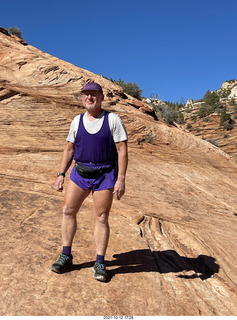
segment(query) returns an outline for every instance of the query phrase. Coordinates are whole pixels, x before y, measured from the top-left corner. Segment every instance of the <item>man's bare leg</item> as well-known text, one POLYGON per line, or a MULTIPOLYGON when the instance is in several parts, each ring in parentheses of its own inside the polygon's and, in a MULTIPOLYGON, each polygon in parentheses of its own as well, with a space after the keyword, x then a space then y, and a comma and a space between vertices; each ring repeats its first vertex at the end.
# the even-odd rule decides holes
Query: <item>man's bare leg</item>
POLYGON ((51 271, 58 273, 62 273, 71 270, 73 264, 72 262, 73 258, 71 254, 71 248, 73 240, 77 227, 77 218, 76 220, 77 213, 86 197, 90 194, 90 190, 84 190, 79 187, 73 182, 69 180, 65 196, 64 204, 63 208, 62 229, 62 236, 63 252, 60 256, 58 260, 51 266, 51 271))
POLYGON ((94 278, 99 281, 106 281, 107 277, 106 266, 104 263, 104 258, 106 251, 108 245, 110 232, 108 218, 109 220, 109 213, 111 208, 113 197, 113 188, 108 190, 96 191, 93 192, 94 207, 95 219, 95 226, 94 235, 96 246, 96 262, 93 268, 94 274, 94 278))
POLYGON ((83 190, 72 181, 70 179, 66 190, 66 191, 63 209, 62 228, 62 245, 65 246, 72 246, 73 239, 76 232, 77 226, 77 213, 86 197, 90 194, 90 190, 83 190))
POLYGON ((105 256, 106 251, 108 244, 110 232, 109 224, 108 220, 109 218, 109 214, 111 207, 113 199, 113 187, 112 189, 99 191, 94 191, 93 194, 94 205, 95 223, 94 235, 96 246, 96 254, 99 255, 105 256))

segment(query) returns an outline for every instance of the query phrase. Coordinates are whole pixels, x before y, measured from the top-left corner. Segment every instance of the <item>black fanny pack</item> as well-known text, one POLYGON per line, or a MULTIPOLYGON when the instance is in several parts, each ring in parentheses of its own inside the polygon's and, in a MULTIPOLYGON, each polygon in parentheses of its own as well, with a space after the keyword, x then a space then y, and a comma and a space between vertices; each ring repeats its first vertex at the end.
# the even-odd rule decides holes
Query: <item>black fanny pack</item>
POLYGON ((91 168, 83 165, 77 162, 76 161, 75 165, 77 173, 81 176, 85 178, 91 179, 95 179, 96 178, 100 175, 105 173, 111 170, 115 166, 108 167, 108 168, 96 169, 91 168))

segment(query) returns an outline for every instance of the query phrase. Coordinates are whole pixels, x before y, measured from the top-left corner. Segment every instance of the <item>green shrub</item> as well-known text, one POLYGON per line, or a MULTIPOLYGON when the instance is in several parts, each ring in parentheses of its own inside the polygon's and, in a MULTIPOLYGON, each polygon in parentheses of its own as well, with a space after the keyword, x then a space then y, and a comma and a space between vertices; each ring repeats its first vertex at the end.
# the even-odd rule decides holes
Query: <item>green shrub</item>
MULTIPOLYGON (((219 108, 220 99, 219 95, 215 92, 211 92, 208 90, 205 94, 203 99, 204 103, 202 104, 200 108, 196 113, 200 118, 203 118, 209 115, 219 108)), ((208 121, 207 119, 206 121, 208 121)))
POLYGON ((220 119, 220 126, 224 126, 229 120, 230 118, 230 114, 227 114, 225 107, 222 111, 220 119))
POLYGON ((189 131, 192 127, 192 124, 190 123, 187 124, 187 128, 189 131))
POLYGON ((235 121, 230 118, 230 120, 233 120, 228 122, 224 125, 224 129, 227 130, 231 131, 233 129, 235 122, 235 121))
POLYGON ((210 139, 206 139, 206 141, 216 146, 217 147, 219 147, 218 141, 210 139))
POLYGON ((220 126, 223 126, 225 130, 232 130, 235 124, 236 123, 234 119, 231 118, 230 114, 227 114, 226 109, 223 109, 223 110, 221 114, 220 122, 220 126))
POLYGON ((215 106, 220 102, 220 98, 218 94, 216 92, 212 91, 212 92, 208 90, 205 94, 204 96, 204 100, 205 104, 209 105, 210 106, 215 106))
POLYGON ((184 124, 185 122, 184 117, 182 112, 178 112, 178 119, 177 117, 176 122, 180 124, 184 124))
MULTIPOLYGON (((229 105, 235 107, 234 109, 237 109, 237 104, 234 98, 232 97, 229 103, 229 105)), ((236 111, 237 113, 237 110, 236 111)))
POLYGON ((197 118, 197 116, 196 115, 193 115, 189 118, 193 121, 196 122, 197 118))
POLYGON ((209 113, 208 106, 205 104, 203 104, 197 112, 196 114, 201 118, 206 117, 209 113))
POLYGON ((155 100, 154 102, 151 102, 150 104, 153 108, 158 118, 162 118, 164 122, 168 123, 169 124, 173 124, 173 122, 182 123, 184 123, 184 119, 183 115, 180 115, 181 112, 179 112, 171 108, 163 102, 161 101, 160 100, 158 104, 155 100))
MULTIPOLYGON (((165 122, 169 124, 173 124, 173 122, 175 122, 180 123, 179 112, 175 110, 164 104, 160 108, 161 117, 163 118, 165 122)), ((183 122, 181 118, 181 123, 183 122)))
POLYGON ((202 120, 205 122, 209 122, 211 120, 209 119, 211 118, 207 117, 202 120))
POLYGON ((176 121, 177 117, 177 112, 174 110, 165 105, 163 105, 160 109, 162 118, 164 119, 166 123, 171 124, 175 121, 176 121))
POLYGON ((170 124, 171 124, 174 122, 176 122, 180 124, 184 124, 185 122, 183 114, 183 113, 179 110, 183 108, 185 104, 182 101, 182 98, 181 101, 181 102, 178 102, 164 101, 164 104, 161 111, 162 111, 162 116, 165 121, 170 124))
POLYGON ((153 135, 151 131, 150 133, 145 135, 142 140, 143 142, 152 144, 153 145, 155 144, 155 140, 156 140, 154 135, 153 135))
POLYGON ((142 100, 142 94, 143 90, 141 90, 135 82, 130 82, 126 83, 122 80, 120 79, 117 81, 111 79, 111 81, 122 87, 123 91, 126 93, 139 100, 142 100))
POLYGON ((18 37, 22 39, 22 31, 17 27, 10 27, 8 30, 9 33, 18 37))

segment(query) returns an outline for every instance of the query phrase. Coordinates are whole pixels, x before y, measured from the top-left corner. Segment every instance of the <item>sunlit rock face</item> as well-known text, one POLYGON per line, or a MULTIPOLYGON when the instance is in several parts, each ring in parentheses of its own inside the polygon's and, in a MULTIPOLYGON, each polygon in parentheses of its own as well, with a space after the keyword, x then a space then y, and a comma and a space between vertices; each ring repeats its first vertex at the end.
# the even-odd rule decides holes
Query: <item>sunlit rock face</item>
MULTIPOLYGON (((235 261, 237 254, 236 243, 237 195, 237 165, 223 151, 180 128, 169 126, 155 119, 149 107, 124 94, 121 88, 104 78, 60 60, 29 45, 23 44, 5 33, 0 33, 0 113, 0 167, 1 261, 0 270, 1 316, 99 316, 103 315, 172 316, 229 316, 237 314, 237 299, 236 295, 237 273, 235 261), (50 267, 61 251, 61 210, 64 195, 53 190, 55 179, 71 121, 76 114, 84 112, 81 102, 80 90, 87 81, 96 81, 103 86, 105 94, 104 108, 120 115, 127 128, 129 139, 129 162, 126 184, 126 193, 121 201, 114 200, 110 216, 111 235, 106 260, 109 277, 107 284, 95 281, 91 270, 95 257, 95 248, 93 234, 93 201, 91 197, 87 198, 78 214, 78 228, 73 245, 74 271, 60 275, 51 272, 50 267)), ((66 177, 65 189, 69 178, 69 172, 66 177)))

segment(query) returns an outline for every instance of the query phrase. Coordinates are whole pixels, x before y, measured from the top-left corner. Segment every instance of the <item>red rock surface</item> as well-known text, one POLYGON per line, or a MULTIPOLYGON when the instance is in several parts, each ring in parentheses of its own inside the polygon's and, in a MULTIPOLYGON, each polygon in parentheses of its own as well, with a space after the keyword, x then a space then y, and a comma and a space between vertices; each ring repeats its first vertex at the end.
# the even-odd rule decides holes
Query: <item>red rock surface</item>
POLYGON ((237 315, 237 297, 236 292, 237 276, 235 260, 237 253, 236 245, 237 193, 237 165, 227 154, 210 144, 180 129, 168 126, 149 115, 149 108, 140 110, 125 97, 120 87, 99 76, 60 60, 29 45, 23 45, 5 33, 0 33, 0 88, 0 106, 1 110, 0 127, 0 211, 1 257, 0 272, 1 316, 88 316, 92 315, 183 316, 229 316, 237 315), (129 162, 126 193, 121 201, 114 201, 110 216, 111 236, 106 258, 109 272, 109 280, 106 284, 93 280, 91 268, 95 257, 95 249, 93 237, 93 203, 89 196, 78 215, 78 229, 73 248, 75 270, 62 275, 51 273, 50 268, 61 250, 61 209, 64 197, 53 189, 55 178, 71 120, 77 114, 83 112, 79 92, 84 83, 91 80, 99 82, 105 89, 105 109, 119 113, 126 126, 129 136, 129 162))
MULTIPOLYGON (((191 132, 204 140, 208 140, 217 145, 221 149, 225 152, 229 154, 236 163, 237 159, 237 126, 235 122, 232 130, 228 130, 223 127, 225 126, 220 126, 221 115, 216 111, 204 117, 200 117, 196 114, 200 109, 202 105, 197 103, 193 109, 186 111, 184 110, 183 112, 186 123, 184 127, 188 130, 188 125, 192 127, 189 130, 191 132)), ((236 121, 236 117, 237 115, 234 107, 231 103, 231 99, 222 99, 219 105, 223 108, 227 108, 227 113, 230 114, 232 120, 236 121)), ((233 100, 237 103, 237 97, 233 100)))

